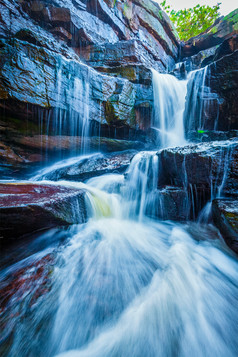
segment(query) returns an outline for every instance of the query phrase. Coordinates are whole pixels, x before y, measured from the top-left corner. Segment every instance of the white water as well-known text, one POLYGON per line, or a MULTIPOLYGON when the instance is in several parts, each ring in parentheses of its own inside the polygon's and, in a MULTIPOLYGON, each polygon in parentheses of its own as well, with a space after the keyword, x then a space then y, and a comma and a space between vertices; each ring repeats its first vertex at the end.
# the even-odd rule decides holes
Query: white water
MULTIPOLYGON (((14 317, 9 320, 6 329, 13 328, 14 336, 7 356, 20 356, 101 357, 162 357, 219 356, 236 357, 238 349, 237 303, 238 299, 238 262, 219 239, 218 232, 212 227, 195 224, 185 225, 155 221, 147 218, 145 214, 145 208, 149 203, 146 193, 151 194, 155 185, 148 161, 153 165, 155 158, 154 153, 140 153, 133 160, 125 179, 120 175, 107 175, 91 179, 86 184, 61 181, 56 184, 87 190, 88 210, 92 213, 88 223, 70 228, 67 232, 69 239, 55 254, 56 261, 52 267, 51 279, 52 286, 49 292, 31 306, 31 299, 34 294, 34 288, 19 301, 17 294, 12 297, 8 313, 14 317)), ((10 266, 9 272, 11 275, 14 269, 10 266)), ((5 270, 3 277, 8 275, 5 270)))
POLYGON ((61 169, 70 167, 74 165, 75 164, 79 164, 88 159, 92 157, 98 157, 102 156, 101 153, 91 153, 93 154, 84 155, 80 155, 75 157, 71 157, 67 159, 60 161, 58 161, 50 166, 48 166, 39 171, 36 175, 32 177, 32 180, 35 181, 43 180, 51 175, 55 177, 55 181, 57 177, 57 171, 61 169))
POLYGON ((194 130, 202 130, 205 128, 212 130, 216 130, 218 125, 219 107, 218 102, 218 98, 216 94, 211 92, 209 83, 210 79, 210 69, 208 65, 206 67, 193 71, 188 74, 188 86, 186 102, 185 114, 184 116, 187 123, 187 131, 194 130), (211 116, 210 110, 212 106, 215 117, 211 120, 210 116, 211 116), (211 121, 209 124, 209 120, 211 121))
POLYGON ((82 346, 78 349, 59 355, 68 357, 155 356, 161 357, 166 356, 219 356, 237 356, 237 312, 236 308, 238 288, 237 283, 237 262, 218 249, 212 242, 196 242, 183 227, 162 224, 149 221, 145 224, 128 221, 123 222, 113 219, 93 222, 74 237, 64 256, 68 266, 59 273, 67 281, 62 288, 52 339, 60 352, 73 347, 82 346), (84 262, 79 281, 75 278, 77 262, 84 262), (85 300, 85 296, 92 296, 89 303, 85 300), (97 241, 91 239, 97 236, 97 241), (89 241, 85 247, 85 240, 89 241), (68 276, 73 276, 69 281, 68 276))
MULTIPOLYGON (((37 286, 43 283, 35 278, 31 286, 21 292, 15 290, 9 300, 7 313, 3 313, 4 328, 5 356, 11 357, 20 356, 49 357, 57 355, 63 357, 221 357, 236 357, 238 352, 238 313, 237 309, 238 295, 238 263, 236 258, 222 242, 215 228, 192 223, 187 225, 156 221, 147 217, 152 216, 156 206, 157 183, 159 166, 158 157, 155 152, 141 152, 133 158, 126 175, 106 175, 90 179, 86 184, 74 182, 58 181, 57 184, 86 190, 87 211, 91 213, 89 220, 86 224, 70 227, 65 233, 69 239, 53 250, 55 262, 50 267, 50 289, 32 303, 37 286)), ((163 102, 158 109, 154 125, 160 132, 163 147, 171 145, 180 145, 184 142, 182 113, 184 108, 184 100, 179 104, 179 96, 184 99, 184 83, 178 83, 175 78, 154 74, 154 78, 159 91, 163 87, 167 94, 162 96, 163 102)), ((25 265, 31 264, 49 252, 46 250, 4 270, 2 274, 3 283, 10 279, 14 270, 25 265)), ((37 175, 34 179, 42 179, 46 175, 85 159, 85 156, 70 159, 56 164, 37 175)), ((47 235, 48 241, 55 241, 55 231, 47 235)))
POLYGON ((158 130, 160 139, 160 147, 180 146, 185 144, 184 129, 183 116, 185 108, 185 101, 187 89, 187 80, 182 81, 171 75, 167 74, 159 74, 156 70, 152 69, 154 101, 154 115, 152 127, 158 130))

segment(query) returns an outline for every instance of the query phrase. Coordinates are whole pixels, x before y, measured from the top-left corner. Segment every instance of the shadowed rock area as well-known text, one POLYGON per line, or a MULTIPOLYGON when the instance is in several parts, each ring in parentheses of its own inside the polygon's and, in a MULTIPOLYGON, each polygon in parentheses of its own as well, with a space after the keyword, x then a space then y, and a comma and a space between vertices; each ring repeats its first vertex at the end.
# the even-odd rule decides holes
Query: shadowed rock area
POLYGON ((216 225, 221 232, 226 242, 231 249, 238 253, 238 200, 217 199, 213 201, 212 207, 213 219, 216 225))

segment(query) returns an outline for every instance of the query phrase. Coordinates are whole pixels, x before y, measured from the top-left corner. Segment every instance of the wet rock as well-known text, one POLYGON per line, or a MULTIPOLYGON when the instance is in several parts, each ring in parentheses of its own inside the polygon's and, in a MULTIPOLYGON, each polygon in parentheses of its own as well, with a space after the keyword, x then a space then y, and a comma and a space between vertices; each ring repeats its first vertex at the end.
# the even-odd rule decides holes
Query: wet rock
POLYGON ((50 279, 54 262, 54 254, 48 254, 43 257, 33 262, 27 266, 22 268, 15 271, 9 276, 5 280, 4 284, 0 290, 1 313, 4 313, 14 302, 13 295, 16 294, 18 302, 22 300, 23 296, 30 293, 32 294, 30 303, 30 307, 35 304, 38 298, 43 295, 50 291, 51 288, 50 279))
POLYGON ((133 140, 121 140, 102 137, 92 137, 89 139, 82 140, 82 137, 63 136, 32 135, 34 136, 18 136, 20 135, 11 138, 12 145, 10 147, 0 143, 0 162, 3 163, 13 163, 12 164, 40 162, 48 157, 49 161, 61 155, 80 154, 83 145, 92 151, 100 151, 104 152, 123 151, 126 149, 141 149, 145 147, 145 143, 133 140))
POLYGON ((11 354, 10 350, 12 334, 16 333, 18 328, 17 321, 26 319, 25 311, 31 321, 31 315, 39 301, 51 292, 52 286, 52 277, 55 261, 55 253, 49 253, 42 256, 42 254, 37 254, 29 259, 25 259, 24 263, 15 264, 14 268, 9 271, 6 268, 4 278, 1 282, 0 293, 0 307, 1 317, 0 317, 2 332, 0 337, 1 351, 5 354, 11 354))
POLYGON ((238 49, 231 54, 225 56, 203 69, 193 73, 192 74, 188 83, 188 92, 185 111, 185 118, 186 116, 185 126, 186 136, 190 139, 191 132, 200 130, 205 131, 225 131, 225 132, 238 129, 238 123, 237 119, 238 113, 237 97, 238 93, 238 74, 237 70, 238 62, 238 49))
POLYGON ((213 218, 214 222, 220 231, 229 247, 237 253, 238 253, 238 200, 217 199, 212 202, 212 208, 213 218))
MULTIPOLYGON (((99 46, 99 51, 103 51, 103 45, 107 43, 112 44, 127 40, 138 40, 144 48, 145 56, 138 61, 142 63, 145 58, 153 56, 157 62, 161 61, 164 69, 173 62, 178 53, 178 36, 166 14, 161 9, 158 4, 151 1, 135 1, 125 2, 111 0, 106 2, 101 0, 90 0, 85 3, 68 0, 64 2, 64 8, 60 0, 55 0, 53 5, 46 1, 39 2, 37 7, 35 3, 23 1, 22 8, 39 23, 42 28, 49 30, 57 35, 56 28, 66 31, 72 36, 67 36, 68 39, 67 44, 73 47, 76 51, 80 51, 89 45, 93 44, 99 46)), ((115 46, 115 56, 117 50, 115 46)))
MULTIPOLYGON (((148 68, 152 67, 163 72, 165 67, 161 62, 155 60, 155 59, 152 55, 147 53, 147 52, 139 40, 128 40, 113 44, 111 43, 105 43, 103 47, 99 45, 92 44, 80 49, 79 56, 88 64, 99 71, 114 74, 118 73, 123 77, 133 81, 136 76, 138 79, 138 74, 140 75, 140 70, 145 71, 150 72, 148 68)), ((144 76, 140 76, 140 83, 143 83, 144 76)))
POLYGON ((1 214, 0 231, 1 243, 5 244, 9 244, 12 239, 16 239, 24 235, 40 230, 62 225, 67 225, 84 222, 87 217, 86 208, 84 198, 84 191, 60 186, 36 184, 18 183, 9 183, 7 184, 0 184, 0 195, 1 199, 0 206, 0 216, 1 214))
MULTIPOLYGON (((238 49, 231 54, 232 55, 227 55, 219 60, 210 65, 210 74, 209 83, 212 93, 215 93, 218 97, 218 102, 219 106, 218 111, 218 118, 214 118, 217 122, 217 130, 225 131, 232 130, 238 130, 238 105, 237 101, 238 93, 238 49)), ((212 117, 212 112, 207 114, 209 120, 209 116, 212 117)))
POLYGON ((223 41, 223 42, 217 49, 214 56, 213 61, 216 61, 225 56, 231 54, 237 50, 238 50, 238 34, 236 34, 234 35, 223 41))
MULTIPOLYGON (((214 57, 218 48, 219 48, 219 45, 212 47, 201 51, 194 55, 190 57, 184 58, 182 62, 179 62, 180 66, 183 65, 186 72, 187 73, 191 71, 196 70, 202 68, 211 63, 214 61, 214 57)), ((176 75, 178 72, 178 68, 175 67, 174 71, 173 71, 176 75)), ((181 76, 177 75, 178 78, 181 78, 181 76)))
MULTIPOLYGON (((164 220, 185 221, 191 218, 191 204, 188 200, 187 193, 185 189, 173 186, 166 186, 158 191, 157 189, 154 205, 156 206, 156 210, 153 206, 153 212, 157 218, 164 220)), ((149 209, 146 212, 147 215, 151 216, 149 209)))
POLYGON ((109 173, 121 173, 125 172, 129 165, 131 160, 137 151, 130 150, 132 151, 118 152, 111 154, 102 154, 100 153, 92 155, 85 156, 77 158, 69 159, 62 162, 62 165, 59 163, 51 168, 44 170, 37 175, 34 179, 40 180, 44 179, 56 181, 59 180, 80 181, 84 181, 92 177, 98 176, 109 173))
POLYGON ((189 136, 189 140, 190 138, 191 142, 201 142, 218 141, 216 140, 222 141, 227 140, 238 137, 238 132, 237 130, 225 131, 219 131, 200 130, 196 131, 190 131, 189 136))
POLYGON ((175 186, 188 188, 189 186, 193 187, 193 190, 202 192, 210 197, 211 192, 215 193, 222 192, 232 195, 236 195, 238 191, 238 164, 238 144, 236 139, 233 140, 212 142, 207 143, 193 144, 183 147, 165 149, 158 153, 160 159, 161 165, 159 180, 159 185, 175 185, 175 186))
POLYGON ((121 137, 122 130, 127 132, 148 129, 152 115, 153 99, 151 74, 147 67, 152 66, 161 71, 167 71, 168 67, 172 68, 177 57, 179 45, 177 34, 166 14, 162 12, 158 4, 151 1, 136 1, 124 2, 111 0, 106 2, 101 0, 84 2, 68 0, 42 1, 6 1, 0 3, 1 14, 0 25, 1 42, 0 47, 0 110, 7 129, 13 125, 20 134, 24 130, 24 136, 42 134, 79 136, 82 132, 83 123, 87 122, 94 127, 95 122, 108 128, 105 132, 116 132, 123 140, 130 137, 121 137), (102 74, 92 69, 97 68, 102 74))
MULTIPOLYGON (((82 124, 77 126, 79 134, 83 121, 87 120, 92 121, 98 121, 102 124, 106 124, 110 125, 105 114, 105 107, 106 103, 110 102, 115 112, 114 118, 116 122, 126 124, 132 127, 136 128, 136 119, 134 111, 137 98, 137 85, 132 83, 126 79, 113 77, 101 74, 73 59, 71 61, 58 55, 51 51, 41 48, 41 50, 31 44, 22 42, 15 40, 16 51, 11 48, 7 42, 2 42, 3 46, 1 50, 4 57, 4 62, 1 69, 0 96, 1 101, 0 106, 5 109, 5 114, 10 118, 14 114, 19 117, 16 109, 21 102, 30 103, 34 106, 32 112, 22 111, 28 119, 34 122, 41 121, 42 130, 54 128, 55 135, 60 134, 59 130, 70 131, 74 126, 77 135, 76 126, 77 120, 82 124), (58 121, 59 114, 69 124, 62 127, 59 126, 58 121), (57 112, 52 109, 57 107, 57 112), (38 105, 38 109, 34 107, 38 105)), ((141 99, 145 101, 152 100, 147 93, 147 97, 141 99)))
MULTIPOLYGON (((202 68, 218 60, 227 55, 231 54, 237 50, 238 50, 238 34, 233 34, 235 35, 231 35, 220 44, 210 48, 205 49, 190 57, 186 58, 184 58, 182 62, 179 62, 184 65, 187 72, 198 69, 202 68)), ((177 73, 176 68, 175 68, 174 72, 177 73)))

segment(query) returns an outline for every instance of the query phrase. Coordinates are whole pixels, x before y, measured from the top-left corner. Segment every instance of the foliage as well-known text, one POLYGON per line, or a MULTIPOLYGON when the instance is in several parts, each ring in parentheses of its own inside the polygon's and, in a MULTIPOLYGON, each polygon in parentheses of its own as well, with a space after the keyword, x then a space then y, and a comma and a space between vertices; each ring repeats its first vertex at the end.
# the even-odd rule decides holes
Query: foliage
POLYGON ((166 0, 165 0, 160 4, 167 13, 174 24, 180 37, 180 39, 185 41, 192 37, 196 36, 204 31, 211 26, 220 15, 219 11, 221 2, 212 7, 205 5, 199 5, 199 4, 192 8, 185 9, 177 11, 171 8, 171 6, 166 4, 166 0))

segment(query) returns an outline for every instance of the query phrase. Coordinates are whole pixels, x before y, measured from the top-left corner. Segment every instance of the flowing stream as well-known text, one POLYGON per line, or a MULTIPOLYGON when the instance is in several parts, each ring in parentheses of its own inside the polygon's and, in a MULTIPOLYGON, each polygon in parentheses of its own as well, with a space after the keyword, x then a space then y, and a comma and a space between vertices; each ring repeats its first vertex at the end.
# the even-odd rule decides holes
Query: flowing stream
MULTIPOLYGON (((238 263, 236 257, 224 244, 217 230, 211 225, 192 222, 185 224, 158 221, 152 218, 156 206, 154 193, 157 187, 158 171, 158 157, 155 152, 141 152, 134 157, 125 175, 109 174, 89 179, 86 183, 61 181, 56 184, 85 190, 89 218, 87 223, 63 229, 55 229, 39 235, 28 247, 28 255, 25 248, 17 252, 18 258, 13 257, 13 263, 4 266, 0 276, 2 291, 10 290, 0 312, 2 332, 0 352, 2 356, 41 357, 61 356, 70 357, 188 357, 192 356, 211 357, 236 357, 238 352, 238 313, 237 309, 238 295, 238 263), (15 291, 8 287, 17 286, 15 291)), ((167 75, 161 81, 162 75, 153 74, 156 83, 155 96, 165 87, 166 93, 162 98, 164 106, 156 108, 159 120, 155 119, 154 125, 162 134, 163 146, 184 144, 183 113, 185 105, 186 85, 167 75), (172 100, 174 105, 167 105, 172 100)), ((68 165, 68 160, 56 164, 42 173, 48 173, 68 165)), ((53 185, 53 181, 39 181, 53 185)), ((74 163, 83 158, 72 159, 74 163)), ((39 179, 42 172, 33 178, 39 179)))

